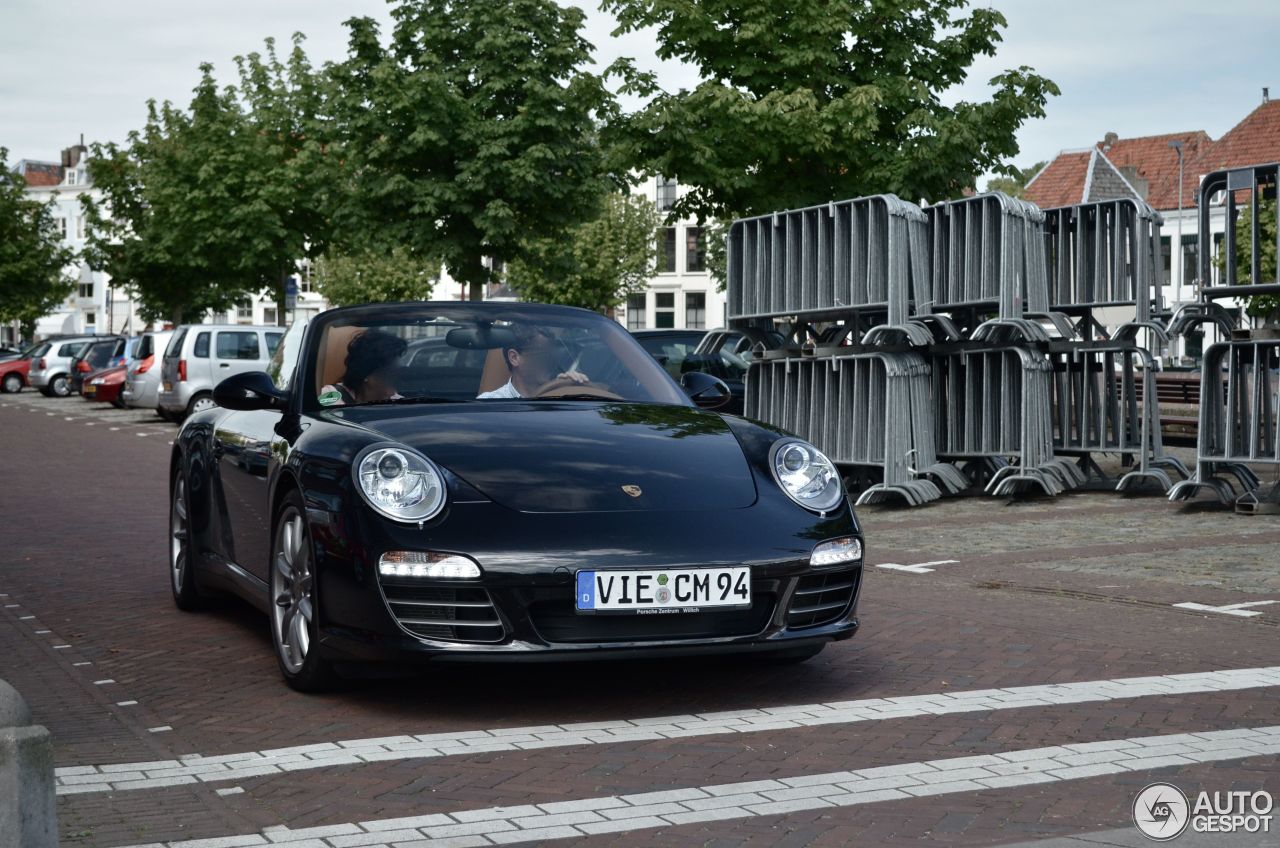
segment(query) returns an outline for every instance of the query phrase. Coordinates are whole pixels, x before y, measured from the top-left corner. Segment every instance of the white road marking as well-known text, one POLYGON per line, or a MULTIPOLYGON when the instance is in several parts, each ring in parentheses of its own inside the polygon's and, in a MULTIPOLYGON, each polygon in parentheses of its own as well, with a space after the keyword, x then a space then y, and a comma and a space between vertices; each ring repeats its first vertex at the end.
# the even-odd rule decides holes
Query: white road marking
POLYGON ((30 615, 26 616, 22 616, 17 620, 31 620, 35 619, 35 615, 30 615))
POLYGON ((71 645, 67 644, 63 644, 57 645, 52 646, 54 650, 68 649, 72 647, 71 645))
POLYGON ((94 685, 102 685, 113 684, 116 682, 112 679, 105 679, 103 680, 94 681, 94 685))
MULTIPOLYGON (((300 829, 270 827, 257 834, 229 837, 218 844, 241 846, 287 845, 308 840, 310 845, 382 847, 424 838, 415 846, 462 836, 481 837, 475 844, 528 842, 667 827, 721 820, 732 820, 917 797, 981 791, 1117 774, 1142 773, 1165 766, 1236 760, 1280 753, 1280 726, 1099 741, 818 774, 501 808, 495 807, 300 829)), ((213 845, 210 840, 148 844, 179 848, 213 845)))
POLYGON ((125 701, 117 702, 116 706, 130 706, 135 705, 139 702, 135 700, 127 700, 125 701))
POLYGON ((168 784, 174 777, 190 777, 183 782, 221 782, 296 771, 391 760, 424 759, 488 752, 594 745, 723 734, 751 733, 781 729, 934 715, 1117 700, 1140 697, 1204 693, 1280 686, 1280 666, 967 691, 659 717, 358 739, 212 756, 193 754, 174 760, 139 763, 73 766, 55 770, 58 794, 145 789, 168 784))
POLYGON ((930 573, 934 571, 933 566, 958 563, 957 560, 947 559, 949 560, 943 560, 912 564, 902 564, 892 563, 878 564, 874 567, 885 569, 896 570, 916 574, 930 573))
POLYGON ((151 728, 147 728, 149 732, 155 733, 171 731, 173 727, 165 725, 167 726, 160 726, 151 728))
POLYGON ((226 796, 244 793, 245 790, 241 787, 237 786, 238 787, 233 787, 215 790, 217 795, 226 796))
POLYGON ((33 632, 38 635, 43 635, 51 633, 51 631, 47 629, 43 630, 39 630, 33 632))
POLYGON ((86 661, 78 662, 72 664, 76 667, 81 666, 91 665, 93 663, 86 661))
POLYGON ((1178 608, 1223 614, 1241 617, 1251 617, 1261 615, 1261 612, 1247 609, 1251 607, 1262 606, 1278 603, 1274 600, 1264 600, 1221 606, 1213 606, 1190 602, 1179 603, 1171 605, 1178 608))

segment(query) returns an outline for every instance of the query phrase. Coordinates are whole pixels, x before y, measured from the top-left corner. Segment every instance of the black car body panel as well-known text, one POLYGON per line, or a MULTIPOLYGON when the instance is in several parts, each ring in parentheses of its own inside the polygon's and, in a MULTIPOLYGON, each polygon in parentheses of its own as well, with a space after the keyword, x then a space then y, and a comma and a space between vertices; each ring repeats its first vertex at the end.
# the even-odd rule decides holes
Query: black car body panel
MULTIPOLYGON (((818 542, 862 534, 846 498, 824 516, 801 507, 781 490, 768 466, 770 446, 787 434, 760 424, 684 405, 598 400, 520 400, 314 409, 295 390, 282 410, 211 410, 189 417, 174 445, 173 473, 186 475, 192 516, 190 534, 202 586, 232 591, 267 611, 273 520, 288 491, 302 495, 314 553, 320 639, 312 646, 333 662, 570 658, 767 650, 815 646, 854 635, 862 561, 819 571, 808 560, 818 542), (575 574, 578 570, 675 569, 724 565, 751 567, 752 607, 655 615, 589 615, 574 610, 575 574), (405 445, 430 458, 440 468, 449 496, 443 511, 420 524, 391 520, 371 508, 357 488, 352 465, 366 447, 388 443, 405 445), (481 565, 480 579, 436 581, 380 576, 379 559, 387 551, 426 551, 463 554, 481 565), (423 619, 424 604, 449 614, 423 619)), ((294 386, 314 383, 307 356, 325 321, 382 307, 360 307, 323 313, 302 334, 291 330, 276 358, 299 356, 294 386)), ((522 310, 556 309, 520 304, 522 310)))

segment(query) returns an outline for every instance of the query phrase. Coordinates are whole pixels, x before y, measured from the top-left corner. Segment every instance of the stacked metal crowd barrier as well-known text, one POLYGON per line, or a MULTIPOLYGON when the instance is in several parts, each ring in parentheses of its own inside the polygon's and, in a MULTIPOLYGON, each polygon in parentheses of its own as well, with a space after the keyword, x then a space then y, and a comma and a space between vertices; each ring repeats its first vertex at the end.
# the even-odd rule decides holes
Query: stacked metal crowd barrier
POLYGON ((898 497, 917 505, 980 482, 988 493, 1002 495, 1030 487, 1052 495, 1085 484, 1092 452, 1128 453, 1138 466, 1117 485, 1124 489, 1143 479, 1170 486, 1165 470, 1179 467, 1163 455, 1156 409, 1138 404, 1136 386, 1142 381, 1153 399, 1151 355, 1135 344, 1138 331, 1161 331, 1150 316, 1149 285, 1158 283, 1159 216, 1140 202, 1112 201, 1047 211, 1000 194, 985 194, 920 209, 892 196, 865 198, 733 222, 728 242, 728 305, 731 324, 745 326, 765 320, 790 322, 793 347, 761 353, 748 372, 746 413, 807 437, 841 464, 872 470, 858 503, 898 497), (1092 307, 1134 303, 1135 319, 1116 340, 1096 341, 1092 307))
MULTIPOLYGON (((1264 494, 1258 473, 1249 465, 1280 465, 1280 339, 1253 338, 1237 328, 1235 318, 1217 301, 1261 295, 1280 295, 1280 284, 1276 268, 1264 268, 1260 201, 1265 195, 1275 199, 1280 181, 1280 163, 1215 172, 1205 177, 1200 186, 1198 231, 1200 295, 1196 303, 1182 307, 1171 319, 1170 332, 1184 334, 1202 324, 1215 325, 1227 340, 1211 345, 1203 356, 1195 473, 1172 488, 1170 500, 1187 500, 1205 488, 1243 512, 1280 512, 1280 482, 1264 494), (1215 277, 1210 242, 1210 214, 1219 196, 1227 212, 1220 286, 1204 285, 1215 277), (1251 224, 1248 255, 1239 263, 1240 245, 1235 223, 1244 203, 1249 207, 1251 224), (1241 263, 1248 269, 1247 279, 1239 272, 1241 263)), ((1280 220, 1275 229, 1280 243, 1280 220)))

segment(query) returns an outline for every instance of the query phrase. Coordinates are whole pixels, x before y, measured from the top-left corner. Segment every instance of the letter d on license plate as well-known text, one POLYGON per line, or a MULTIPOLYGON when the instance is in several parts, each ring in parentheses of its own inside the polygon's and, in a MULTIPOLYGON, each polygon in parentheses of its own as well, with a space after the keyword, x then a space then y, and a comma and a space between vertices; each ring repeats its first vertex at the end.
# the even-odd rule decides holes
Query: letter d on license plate
POLYGON ((738 567, 671 570, 581 571, 576 572, 576 609, 581 612, 655 612, 708 607, 747 607, 751 605, 750 568, 738 567))

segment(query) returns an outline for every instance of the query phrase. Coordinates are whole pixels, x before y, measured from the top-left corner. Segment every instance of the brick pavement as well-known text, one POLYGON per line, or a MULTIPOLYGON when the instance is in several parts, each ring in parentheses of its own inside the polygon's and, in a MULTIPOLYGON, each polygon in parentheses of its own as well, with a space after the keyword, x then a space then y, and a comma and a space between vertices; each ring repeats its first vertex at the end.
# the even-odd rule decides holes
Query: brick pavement
MULTIPOLYGON (((1242 518, 1216 509, 1100 494, 1028 501, 949 500, 918 510, 876 508, 860 512, 868 533, 868 562, 960 559, 925 576, 870 570, 864 597, 862 633, 801 667, 779 668, 741 660, 535 669, 432 669, 421 678, 355 683, 347 691, 318 698, 293 694, 279 682, 261 616, 235 603, 203 616, 180 615, 167 598, 163 540, 168 425, 140 420, 113 431, 80 415, 47 415, 54 405, 82 403, 41 399, 17 404, 0 397, 0 436, 12 454, 10 482, 0 494, 0 514, 24 516, 24 525, 1 530, 0 588, 17 607, 0 610, 0 673, 29 697, 38 718, 55 732, 59 766, 173 759, 356 738, 700 712, 1272 665, 1276 659, 1278 610, 1248 620, 1176 610, 1173 602, 1225 603, 1279 597, 1267 566, 1280 524, 1266 517, 1242 518)), ((235 782, 244 792, 220 797, 213 785, 63 797, 60 802, 65 843, 101 846, 371 819, 764 778, 786 769, 814 773, 1095 739, 1279 724, 1280 701, 1274 688, 878 721, 872 729, 859 724, 763 731, 745 736, 639 742, 342 766, 235 782)), ((590 844, 836 844, 858 832, 861 842, 920 840, 977 845, 1125 825, 1136 774, 1083 779, 1056 793, 1037 787, 955 794, 942 804, 920 799, 635 833, 578 838, 590 844)), ((1177 778, 1216 788, 1263 779, 1278 763, 1265 758, 1181 767, 1177 778)))

